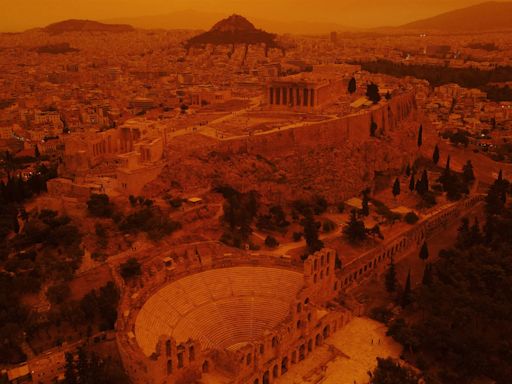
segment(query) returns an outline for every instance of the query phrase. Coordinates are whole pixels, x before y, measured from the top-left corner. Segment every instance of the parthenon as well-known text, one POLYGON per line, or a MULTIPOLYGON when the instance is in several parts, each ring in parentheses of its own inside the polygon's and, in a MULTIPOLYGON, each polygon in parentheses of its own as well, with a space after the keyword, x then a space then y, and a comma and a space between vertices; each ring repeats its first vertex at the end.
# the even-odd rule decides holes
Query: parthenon
POLYGON ((334 80, 318 79, 313 78, 304 79, 303 73, 301 77, 289 76, 268 82, 266 95, 268 106, 272 108, 283 108, 295 110, 309 111, 314 110, 336 99, 344 90, 344 81, 338 79, 334 80))

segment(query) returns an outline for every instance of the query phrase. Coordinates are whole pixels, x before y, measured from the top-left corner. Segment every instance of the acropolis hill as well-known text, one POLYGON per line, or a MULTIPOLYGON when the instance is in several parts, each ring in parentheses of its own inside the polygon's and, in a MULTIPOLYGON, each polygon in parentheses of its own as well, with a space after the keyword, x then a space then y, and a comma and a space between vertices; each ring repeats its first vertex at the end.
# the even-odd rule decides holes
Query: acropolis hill
POLYGON ((509 305, 512 214, 509 207, 512 150, 511 35, 497 31, 480 35, 345 33, 277 35, 236 13, 217 21, 203 31, 151 29, 73 19, 20 33, 0 34, 0 329, 0 383, 128 384, 383 384, 383 377, 400 384, 449 383, 475 384, 474 379, 492 379, 495 384, 508 383, 509 305), (465 360, 483 362, 474 369, 465 360))

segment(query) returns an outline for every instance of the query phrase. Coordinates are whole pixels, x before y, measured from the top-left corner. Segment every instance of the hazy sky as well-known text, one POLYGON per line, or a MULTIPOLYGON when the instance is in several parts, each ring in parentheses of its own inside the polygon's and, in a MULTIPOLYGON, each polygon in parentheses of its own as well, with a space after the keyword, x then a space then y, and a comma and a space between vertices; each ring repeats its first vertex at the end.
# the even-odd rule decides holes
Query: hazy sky
POLYGON ((0 31, 13 31, 34 27, 69 18, 86 18, 100 20, 114 18, 161 14, 190 9, 208 12, 239 13, 248 17, 257 17, 272 20, 294 21, 299 20, 330 22, 348 26, 369 27, 401 24, 421 18, 432 16, 445 11, 479 3, 485 0, 0 0, 0 31))

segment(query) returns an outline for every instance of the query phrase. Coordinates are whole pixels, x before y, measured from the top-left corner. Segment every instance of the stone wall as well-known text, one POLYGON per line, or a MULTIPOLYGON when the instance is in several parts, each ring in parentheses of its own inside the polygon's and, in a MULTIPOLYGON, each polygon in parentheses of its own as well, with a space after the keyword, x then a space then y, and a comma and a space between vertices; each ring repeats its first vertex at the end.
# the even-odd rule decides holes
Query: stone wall
POLYGON ((347 291, 361 283, 361 281, 373 276, 385 273, 389 265, 389 261, 394 258, 395 262, 406 256, 413 250, 419 250, 425 240, 446 229, 449 225, 453 225, 473 209, 479 209, 484 199, 484 195, 476 195, 448 205, 439 209, 421 220, 407 231, 386 241, 378 247, 374 248, 346 265, 342 266, 342 270, 337 273, 338 279, 338 283, 335 288, 341 293, 347 291))
POLYGON ((343 146, 349 143, 357 145, 370 139, 370 126, 372 121, 376 122, 379 133, 397 130, 402 121, 415 116, 416 108, 415 98, 412 91, 396 96, 388 102, 374 106, 369 110, 356 114, 314 123, 307 124, 284 130, 221 141, 218 150, 232 153, 243 152, 253 153, 271 157, 276 154, 283 154, 296 150, 301 147, 316 147, 320 145, 328 145, 343 146))

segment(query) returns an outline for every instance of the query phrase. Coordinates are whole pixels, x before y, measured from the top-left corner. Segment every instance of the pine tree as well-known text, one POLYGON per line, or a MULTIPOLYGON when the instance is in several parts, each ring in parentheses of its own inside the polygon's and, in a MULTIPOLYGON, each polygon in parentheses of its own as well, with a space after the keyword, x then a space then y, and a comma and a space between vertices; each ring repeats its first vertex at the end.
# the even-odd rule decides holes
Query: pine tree
POLYGON ((429 255, 428 245, 427 245, 426 241, 425 241, 422 246, 420 250, 419 257, 424 261, 426 261, 428 259, 429 255))
POLYGON ((395 265, 393 257, 392 256, 389 266, 388 270, 385 276, 385 280, 386 290, 390 293, 396 291, 397 279, 395 265))
POLYGON ((406 168, 406 175, 409 176, 411 175, 411 168, 409 163, 406 168))
POLYGON ((439 161, 440 156, 438 144, 437 146, 437 143, 434 149, 433 156, 433 161, 435 165, 437 165, 439 161))
POLYGON ((410 269, 407 276, 404 290, 402 294, 401 302, 401 306, 404 308, 408 306, 411 302, 412 301, 411 286, 411 282, 410 269))
POLYGON ((452 156, 448 155, 445 167, 445 172, 449 173, 451 169, 450 168, 451 161, 451 157, 452 156))
POLYGON ((409 189, 412 193, 415 189, 415 179, 414 174, 411 174, 409 185, 409 189))
POLYGON ((420 125, 418 133, 417 145, 419 149, 422 145, 423 141, 423 129, 422 125, 420 125))
POLYGON ((355 93, 357 88, 356 81, 354 77, 352 77, 349 82, 348 85, 348 92, 351 94, 355 93))
POLYGON ((396 178, 393 185, 392 192, 395 199, 400 193, 400 182, 398 178, 396 178))

